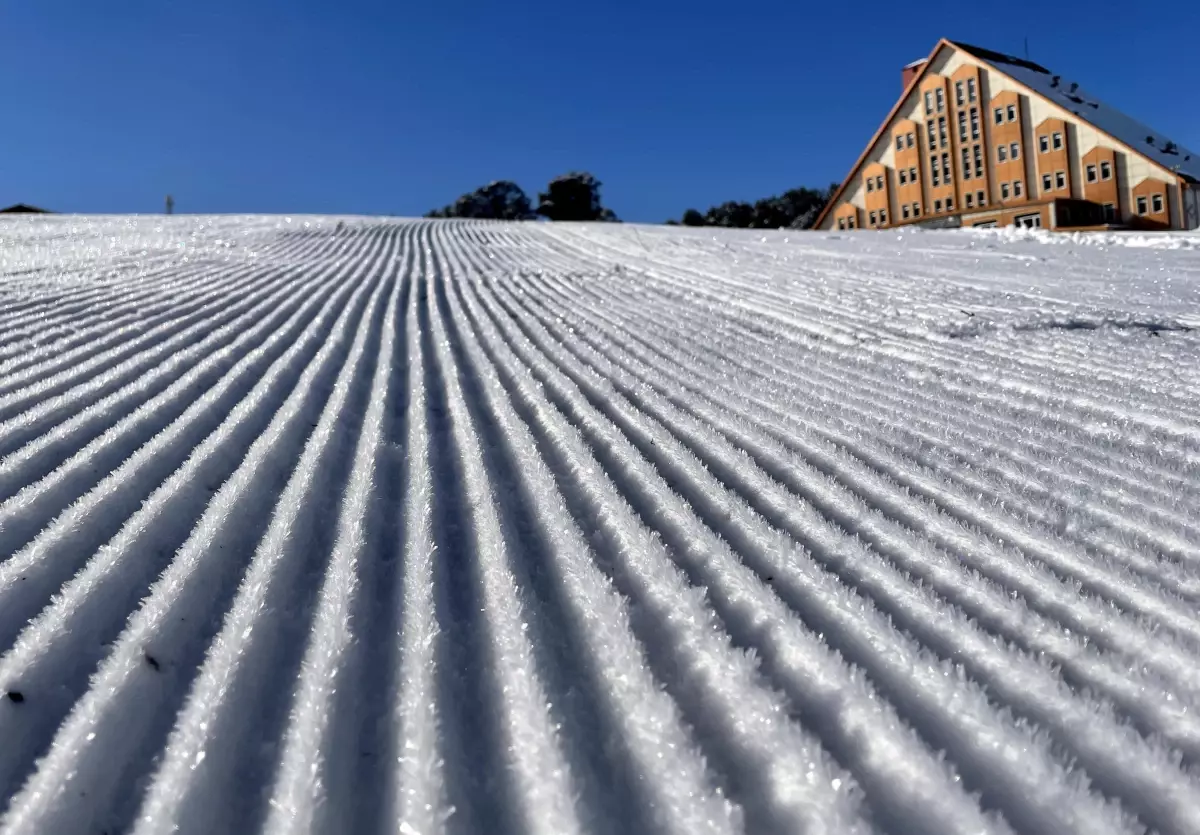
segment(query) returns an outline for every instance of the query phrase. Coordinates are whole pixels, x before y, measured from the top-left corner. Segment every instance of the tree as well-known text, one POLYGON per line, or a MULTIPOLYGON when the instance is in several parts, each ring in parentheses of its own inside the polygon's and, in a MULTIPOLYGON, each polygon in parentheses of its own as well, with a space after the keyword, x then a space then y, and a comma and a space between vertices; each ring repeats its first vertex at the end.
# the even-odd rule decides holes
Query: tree
POLYGON ((465 218, 509 220, 527 220, 534 216, 529 198, 518 185, 510 181, 495 181, 470 193, 463 195, 449 206, 429 212, 425 217, 438 218, 446 218, 450 217, 465 218))
POLYGON ((778 229, 783 228, 809 228, 838 186, 834 184, 828 191, 804 187, 788 190, 777 196, 761 199, 752 204, 738 201, 729 201, 711 208, 703 215, 693 209, 689 209, 683 214, 682 224, 690 226, 716 226, 730 228, 778 229))
POLYGON ((812 206, 799 215, 789 224, 789 228, 796 229, 810 229, 814 224, 824 205, 819 206, 812 206))
POLYGON ((710 208, 704 217, 705 225, 729 228, 748 228, 754 216, 754 207, 747 203, 736 201, 728 201, 717 206, 710 208))
POLYGON ((777 197, 758 200, 754 205, 754 209, 749 228, 762 229, 773 229, 786 227, 791 220, 789 201, 777 197))
POLYGON ((545 192, 539 193, 539 203, 536 212, 552 221, 602 221, 617 222, 617 217, 613 212, 602 207, 600 193, 601 182, 588 172, 571 172, 555 178, 549 183, 545 192))

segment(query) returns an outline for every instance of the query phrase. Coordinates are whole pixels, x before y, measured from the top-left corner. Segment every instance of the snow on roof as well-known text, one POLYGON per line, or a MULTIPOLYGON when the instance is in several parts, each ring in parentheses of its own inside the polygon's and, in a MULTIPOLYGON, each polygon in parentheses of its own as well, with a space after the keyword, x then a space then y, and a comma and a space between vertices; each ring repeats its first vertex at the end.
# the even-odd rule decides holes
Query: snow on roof
POLYGON ((1083 90, 1078 84, 1051 72, 1038 64, 983 48, 955 42, 955 46, 994 66, 1002 72, 1138 152, 1154 162, 1180 174, 1193 182, 1200 182, 1200 155, 1176 143, 1083 90))

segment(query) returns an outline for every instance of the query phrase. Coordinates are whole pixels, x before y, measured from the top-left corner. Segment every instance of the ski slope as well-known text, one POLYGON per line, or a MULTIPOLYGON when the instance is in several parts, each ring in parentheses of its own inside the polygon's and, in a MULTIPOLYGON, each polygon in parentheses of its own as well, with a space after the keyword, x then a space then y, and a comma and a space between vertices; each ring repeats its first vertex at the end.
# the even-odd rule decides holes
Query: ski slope
POLYGON ((1200 828, 1200 236, 1080 237, 994 232, 768 233, 644 227, 263 217, 52 218, 0 220, 0 835, 91 833, 896 833, 1191 833, 1200 828))

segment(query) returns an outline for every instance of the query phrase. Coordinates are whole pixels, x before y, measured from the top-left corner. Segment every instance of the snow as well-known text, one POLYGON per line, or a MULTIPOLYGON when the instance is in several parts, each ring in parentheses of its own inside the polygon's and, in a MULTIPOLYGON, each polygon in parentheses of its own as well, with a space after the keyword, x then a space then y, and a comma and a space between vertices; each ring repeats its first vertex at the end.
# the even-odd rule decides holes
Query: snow
POLYGON ((990 230, 822 233, 315 217, 51 217, 0 220, 0 833, 180 832, 623 833, 1195 833, 1200 828, 1200 239, 1194 234, 1129 235, 990 230))

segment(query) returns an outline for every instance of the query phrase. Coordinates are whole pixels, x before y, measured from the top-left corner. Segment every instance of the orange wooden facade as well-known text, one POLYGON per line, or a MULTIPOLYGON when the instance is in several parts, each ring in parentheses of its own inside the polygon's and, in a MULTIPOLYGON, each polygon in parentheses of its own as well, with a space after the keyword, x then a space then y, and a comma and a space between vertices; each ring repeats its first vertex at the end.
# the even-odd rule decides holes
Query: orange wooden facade
POLYGON ((817 222, 825 228, 887 228, 916 223, 946 223, 968 226, 981 222, 1010 223, 1037 213, 1043 226, 1066 223, 1073 216, 1102 217, 1103 223, 1149 229, 1178 228, 1183 221, 1184 186, 1164 172, 1164 178, 1146 177, 1146 161, 1119 142, 1100 142, 1081 155, 1074 147, 1076 125, 1060 118, 1046 118, 1032 125, 1030 96, 1040 95, 1017 83, 1007 82, 989 98, 987 71, 979 64, 964 61, 945 74, 930 69, 940 48, 954 45, 942 40, 928 59, 904 67, 905 92, 856 163, 850 179, 858 185, 854 200, 844 199, 845 183, 817 222), (866 159, 882 143, 892 143, 886 163, 866 159), (1072 203, 1059 215, 1045 207, 1065 200, 1090 202, 1091 208, 1072 203), (1132 159, 1137 161, 1138 171, 1132 189, 1124 179, 1132 159), (907 103, 906 117, 898 112, 907 103))

